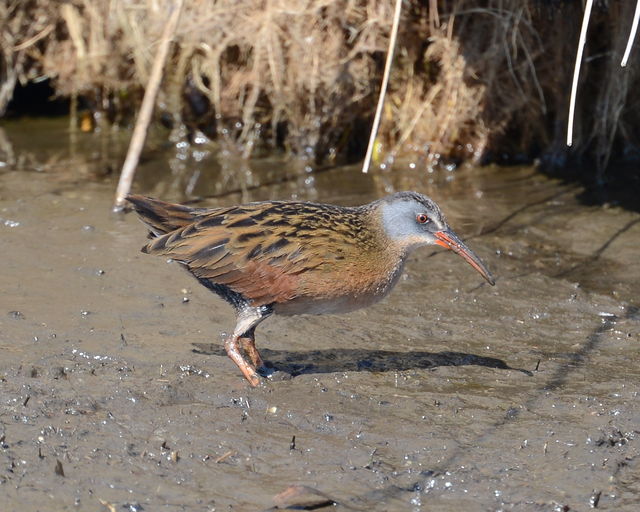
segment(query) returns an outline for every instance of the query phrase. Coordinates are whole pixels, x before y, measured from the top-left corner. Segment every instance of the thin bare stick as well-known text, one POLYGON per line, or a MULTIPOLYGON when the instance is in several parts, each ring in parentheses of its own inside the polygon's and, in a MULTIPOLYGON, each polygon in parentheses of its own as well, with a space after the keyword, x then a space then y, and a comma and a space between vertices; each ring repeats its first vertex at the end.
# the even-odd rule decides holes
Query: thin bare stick
POLYGON ((627 63, 635 37, 637 30, 640 17, 640 0, 636 0, 636 7, 633 20, 632 25, 626 48, 621 62, 621 67, 626 67, 627 63))
POLYGON ((440 27, 440 23, 438 9, 438 0, 429 0, 429 15, 430 27, 432 31, 440 27))
POLYGON ((31 46, 48 35, 51 32, 55 29, 55 24, 50 24, 37 34, 25 41, 13 47, 13 51, 16 52, 27 48, 31 46))
POLYGON ((395 49, 398 30, 401 11, 402 0, 396 0, 392 29, 390 36, 389 45, 378 103, 371 132, 367 151, 363 165, 362 172, 367 174, 369 167, 382 112, 391 69, 395 49))
POLYGON ((141 152, 143 148, 160 84, 171 41, 176 31, 184 0, 177 0, 172 8, 164 29, 160 43, 154 61, 129 147, 118 184, 113 211, 117 212, 122 211, 125 197, 129 193, 141 152))
POLYGON ((220 456, 213 461, 216 463, 220 463, 227 459, 228 458, 236 454, 236 452, 232 450, 228 451, 224 454, 220 456))
POLYGON ((575 111, 575 103, 578 81, 580 70, 584 47, 586 40, 586 35, 591 12, 593 3, 593 0, 587 0, 585 8, 579 40, 574 71, 571 94, 569 112, 567 134, 567 146, 572 146, 573 138, 573 126, 575 111))

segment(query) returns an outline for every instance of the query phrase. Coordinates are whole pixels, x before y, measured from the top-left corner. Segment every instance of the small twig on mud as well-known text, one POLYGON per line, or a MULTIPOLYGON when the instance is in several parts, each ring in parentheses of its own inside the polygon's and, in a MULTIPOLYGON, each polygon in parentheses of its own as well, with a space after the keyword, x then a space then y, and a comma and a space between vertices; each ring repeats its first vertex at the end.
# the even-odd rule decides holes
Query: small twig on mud
POLYGON ((363 165, 362 172, 367 173, 369 168, 380 120, 390 74, 391 67, 395 50, 397 36, 401 11, 402 0, 396 0, 392 29, 390 36, 389 45, 382 83, 376 111, 372 127, 367 151, 363 165))
POLYGON ((236 452, 232 450, 229 451, 217 458, 216 458, 214 462, 216 463, 220 463, 227 459, 228 458, 236 454, 236 452))
POLYGON ((65 475, 63 468, 62 462, 58 459, 57 458, 56 463, 54 469, 55 474, 60 476, 64 477, 65 475))
POLYGON ((116 512, 116 508, 113 504, 106 501, 107 500, 98 499, 98 500, 102 506, 109 510, 109 512, 116 512))
POLYGON ((579 76, 584 47, 586 40, 586 35, 591 12, 593 3, 593 0, 587 0, 585 8, 578 46, 574 71, 571 94, 569 112, 567 134, 567 146, 572 146, 573 138, 573 125, 575 110, 575 99, 577 91, 578 80, 579 76))
POLYGON ((148 127, 150 123, 154 105, 162 77, 162 73, 168 54, 170 43, 176 31, 184 0, 176 0, 169 18, 166 23, 158 50, 156 54, 136 123, 118 185, 113 209, 115 213, 123 210, 124 199, 130 190, 136 168, 146 137, 148 127))

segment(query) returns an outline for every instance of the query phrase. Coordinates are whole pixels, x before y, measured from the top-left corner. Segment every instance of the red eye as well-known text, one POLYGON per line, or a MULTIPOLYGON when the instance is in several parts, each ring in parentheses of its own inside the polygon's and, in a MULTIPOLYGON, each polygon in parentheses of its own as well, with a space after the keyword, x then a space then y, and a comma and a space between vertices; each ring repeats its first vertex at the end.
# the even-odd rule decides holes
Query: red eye
POLYGON ((421 213, 416 215, 416 221, 420 224, 425 224, 430 221, 427 215, 423 213, 421 213))

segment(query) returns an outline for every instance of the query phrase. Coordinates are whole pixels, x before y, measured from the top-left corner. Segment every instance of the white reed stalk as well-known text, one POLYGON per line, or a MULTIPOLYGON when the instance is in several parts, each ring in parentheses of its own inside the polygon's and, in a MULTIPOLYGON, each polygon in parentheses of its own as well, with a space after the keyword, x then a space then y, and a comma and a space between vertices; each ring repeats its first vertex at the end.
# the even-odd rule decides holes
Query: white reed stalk
POLYGON ((575 101, 580 70, 584 47, 586 40, 586 35, 591 12, 593 3, 593 0, 587 0, 585 7, 576 58, 573 78, 570 102, 567 135, 567 146, 572 146, 573 138, 573 127, 575 111, 575 101))
POLYGON ((636 5, 632 26, 629 36, 627 44, 621 63, 621 67, 626 67, 627 63, 637 30, 640 17, 640 0, 637 0, 636 5))

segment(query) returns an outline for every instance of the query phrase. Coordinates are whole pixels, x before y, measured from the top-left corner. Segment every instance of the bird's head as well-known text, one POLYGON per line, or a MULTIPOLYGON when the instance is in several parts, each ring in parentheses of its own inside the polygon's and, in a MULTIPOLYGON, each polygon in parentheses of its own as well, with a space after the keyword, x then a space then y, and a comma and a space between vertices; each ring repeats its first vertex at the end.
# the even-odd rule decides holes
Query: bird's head
POLYGON ((438 245, 453 251, 462 257, 492 285, 496 284, 492 275, 477 255, 463 243, 448 225, 443 214, 437 204, 426 196, 413 192, 400 192, 382 199, 379 203, 381 210, 383 228, 388 236, 394 241, 409 249, 425 245, 438 245))

